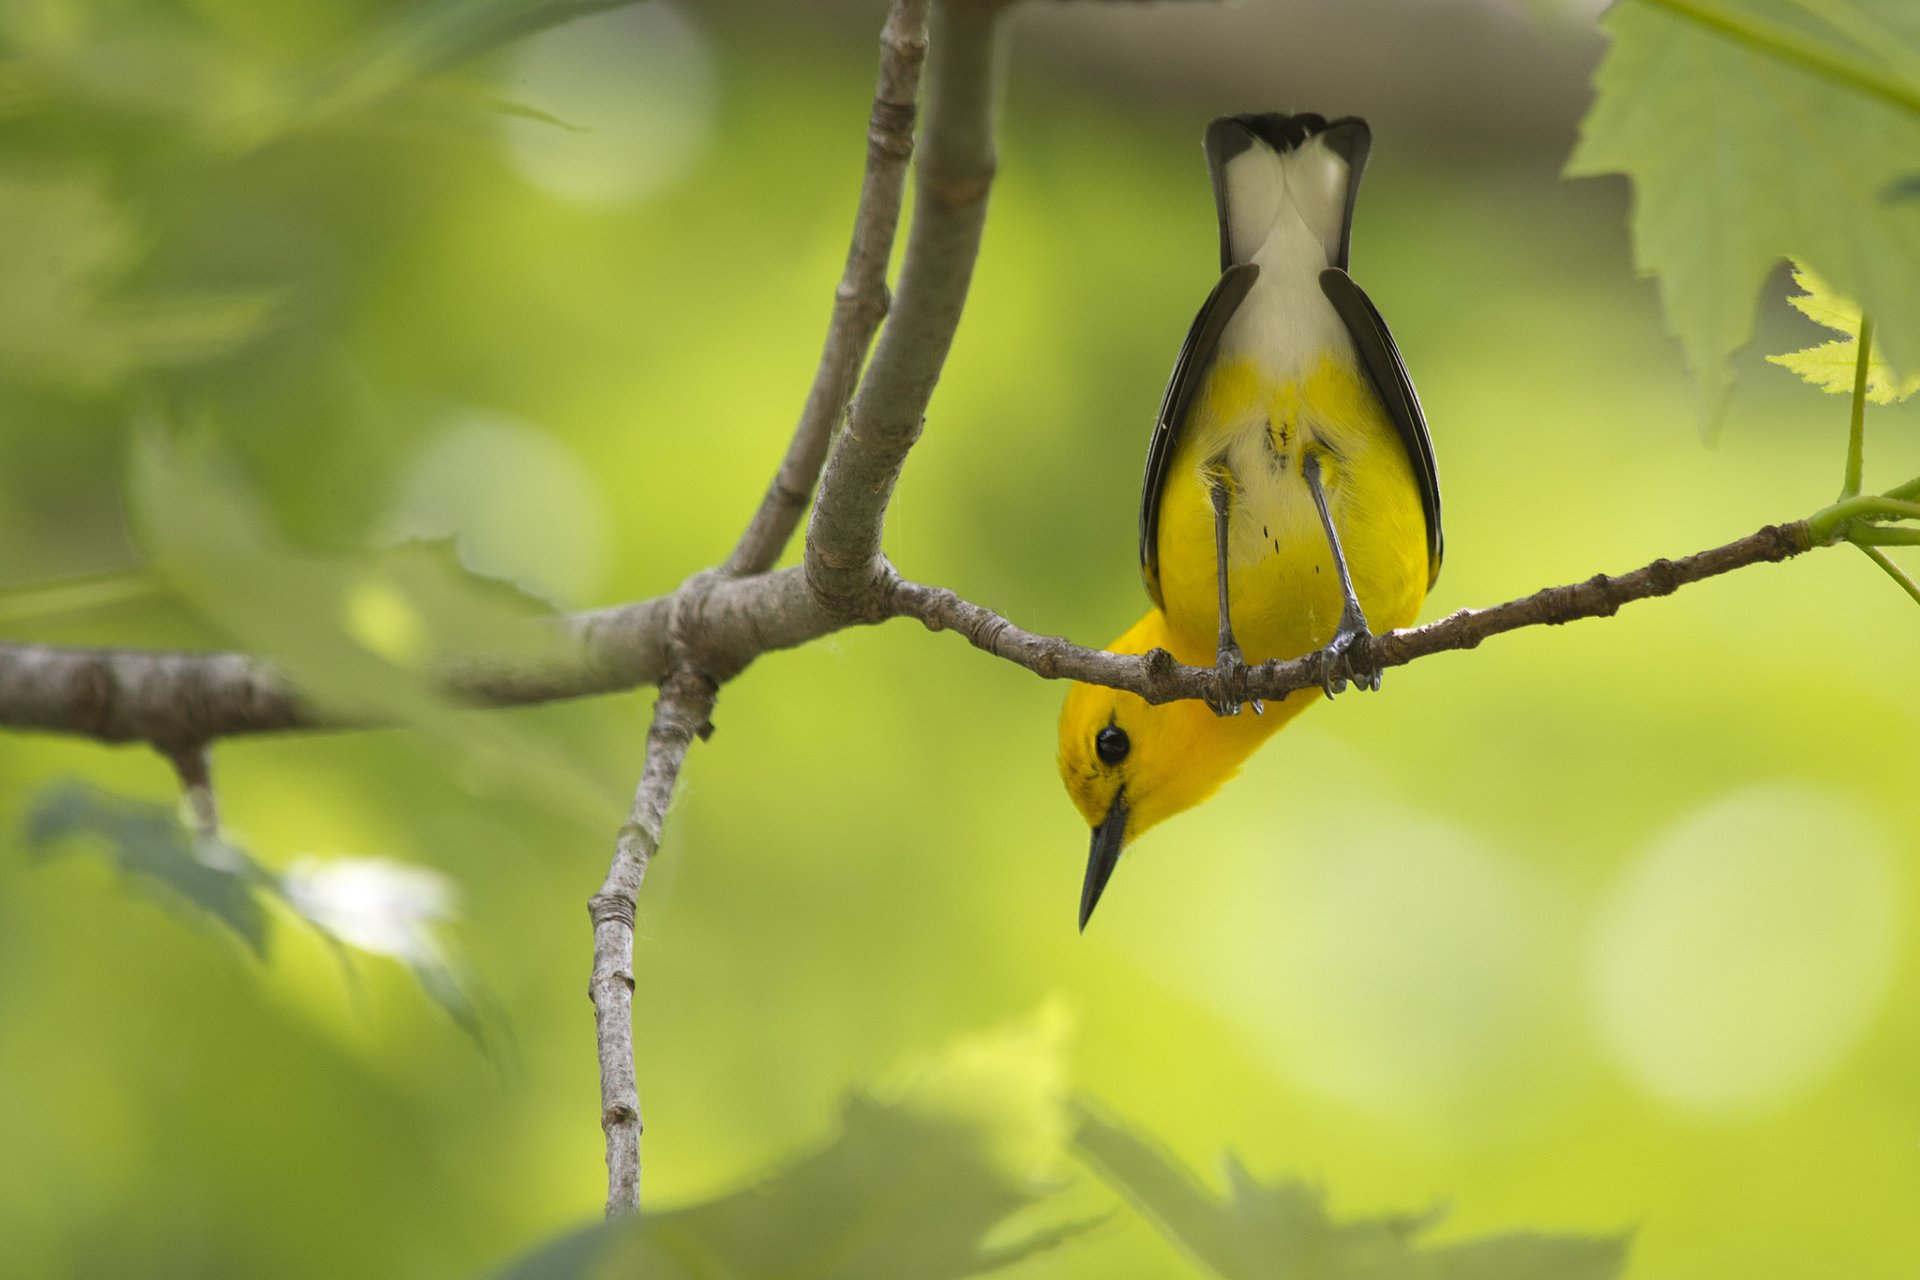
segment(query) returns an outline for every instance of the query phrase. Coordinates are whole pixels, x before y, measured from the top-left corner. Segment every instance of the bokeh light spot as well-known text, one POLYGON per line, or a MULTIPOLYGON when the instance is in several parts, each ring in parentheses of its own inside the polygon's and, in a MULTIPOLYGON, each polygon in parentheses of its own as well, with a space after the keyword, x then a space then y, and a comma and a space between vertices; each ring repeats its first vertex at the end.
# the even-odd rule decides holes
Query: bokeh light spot
POLYGON ((411 602, 390 584, 378 581, 366 581, 357 585, 349 592, 345 605, 345 620, 349 633, 369 650, 402 666, 415 666, 426 657, 427 637, 424 622, 411 602))
POLYGON ((564 603, 578 603, 598 589, 609 559, 609 520, 600 486, 579 456, 551 435, 507 417, 472 412, 452 421, 427 442, 408 472, 385 530, 389 539, 456 537, 464 562, 474 570, 511 581, 564 603))
POLYGON ((1896 890, 1886 835, 1856 804, 1800 784, 1742 789, 1680 820, 1657 838, 1616 890, 1594 935, 1591 974, 1597 1011, 1612 1051, 1644 1089, 1688 1110, 1733 1112, 1784 1101, 1819 1081, 1858 1041, 1887 990, 1897 945, 1896 890))
POLYGON ((506 117, 502 135, 512 164, 526 180, 559 199, 590 205, 632 204, 669 187, 688 172, 711 138, 717 102, 716 78, 705 38, 679 10, 662 0, 578 20, 529 40, 514 61, 502 89, 506 98, 561 121, 506 117))
POLYGON ((1531 965, 1541 911, 1537 887, 1521 867, 1489 850, 1469 832, 1436 822, 1361 820, 1343 822, 1336 831, 1306 832, 1285 857, 1258 860, 1260 883, 1243 885, 1192 949, 1196 990, 1252 1031, 1274 1064, 1307 1089, 1366 1111, 1392 1117, 1426 1116, 1484 1103, 1537 1030, 1549 998, 1531 965))
POLYGON ((436 952, 434 927, 454 917, 457 895, 451 880, 431 869, 375 857, 323 858, 301 857, 287 870, 284 888, 296 909, 345 943, 374 954, 416 960, 431 958, 436 952))

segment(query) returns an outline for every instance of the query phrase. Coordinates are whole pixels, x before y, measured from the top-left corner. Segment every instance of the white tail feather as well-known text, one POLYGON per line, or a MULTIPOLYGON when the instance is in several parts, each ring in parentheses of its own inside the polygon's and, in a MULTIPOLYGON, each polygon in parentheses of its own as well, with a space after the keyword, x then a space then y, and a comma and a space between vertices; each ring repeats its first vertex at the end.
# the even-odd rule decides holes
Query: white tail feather
POLYGON ((1310 270, 1315 274, 1338 260, 1345 226, 1349 171, 1348 161, 1328 146, 1325 137, 1317 134, 1282 155, 1257 136, 1225 165, 1223 197, 1232 262, 1258 261, 1264 270, 1310 270))

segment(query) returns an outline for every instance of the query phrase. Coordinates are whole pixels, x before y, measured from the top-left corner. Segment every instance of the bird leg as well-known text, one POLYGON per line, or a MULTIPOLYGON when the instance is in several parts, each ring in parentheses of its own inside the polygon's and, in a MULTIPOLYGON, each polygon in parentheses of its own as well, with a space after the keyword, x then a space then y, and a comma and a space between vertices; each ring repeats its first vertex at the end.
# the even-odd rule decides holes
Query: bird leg
POLYGON ((1329 698, 1344 690, 1350 679, 1357 688, 1377 692, 1381 683, 1380 668, 1356 668, 1351 650, 1352 642, 1361 637, 1371 638, 1371 633, 1357 596, 1323 488, 1320 456, 1315 450, 1303 450, 1303 475, 1310 489, 1329 543, 1343 598, 1342 616, 1332 638, 1317 653, 1323 690, 1329 698))
POLYGON ((1230 611, 1228 532, 1231 503, 1232 475, 1223 460, 1207 471, 1207 478, 1214 512, 1219 614, 1219 632, 1216 667, 1220 689, 1205 700, 1219 717, 1238 715, 1243 703, 1249 703, 1257 715, 1264 712, 1263 702, 1246 697, 1248 669, 1232 631, 1230 611))

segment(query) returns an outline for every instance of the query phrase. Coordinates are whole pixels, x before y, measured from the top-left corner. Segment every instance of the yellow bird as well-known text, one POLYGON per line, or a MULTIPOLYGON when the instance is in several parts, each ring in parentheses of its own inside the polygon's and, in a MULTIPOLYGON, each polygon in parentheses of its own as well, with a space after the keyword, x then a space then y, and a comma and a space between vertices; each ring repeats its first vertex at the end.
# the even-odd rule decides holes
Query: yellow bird
MULTIPOLYGON (((1378 311, 1348 273, 1351 221, 1371 134, 1362 119, 1269 113, 1216 119, 1204 139, 1218 214, 1223 274, 1194 321, 1179 354, 1149 446, 1140 511, 1140 558, 1152 609, 1108 647, 1119 654, 1163 648, 1185 664, 1216 666, 1233 686, 1250 663, 1319 653, 1323 690, 1329 698, 1352 682, 1377 690, 1381 673, 1357 668, 1350 652, 1355 637, 1412 623, 1440 570, 1442 545, 1438 478, 1425 417, 1394 342, 1378 311)), ((1059 767, 1068 791, 1093 830, 1080 908, 1083 930, 1125 846, 1147 829, 1213 795, 1257 747, 1323 691, 1305 688, 1247 717, 1236 700, 1150 704, 1130 693, 1077 683, 1068 694, 1060 723, 1059 767)))

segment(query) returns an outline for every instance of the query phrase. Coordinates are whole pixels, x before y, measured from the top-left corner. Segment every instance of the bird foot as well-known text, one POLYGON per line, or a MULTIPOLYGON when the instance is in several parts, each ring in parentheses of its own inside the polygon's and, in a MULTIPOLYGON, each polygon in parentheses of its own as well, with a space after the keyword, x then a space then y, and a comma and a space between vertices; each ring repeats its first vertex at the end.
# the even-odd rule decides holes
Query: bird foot
POLYGON ((1214 691, 1205 699, 1209 707, 1217 716, 1226 717, 1239 715, 1243 705, 1250 705, 1256 715, 1265 713, 1262 700, 1249 697, 1247 690, 1251 669, 1245 662, 1238 644, 1227 642, 1219 647, 1215 669, 1216 682, 1214 691))
POLYGON ((1363 637, 1370 641, 1373 637, 1363 617, 1349 611, 1344 617, 1333 638, 1316 653, 1322 688, 1329 699, 1344 691, 1350 682, 1355 688, 1366 691, 1378 691, 1381 686, 1382 670, 1379 666, 1363 666, 1355 663, 1353 649, 1355 642, 1363 637))

